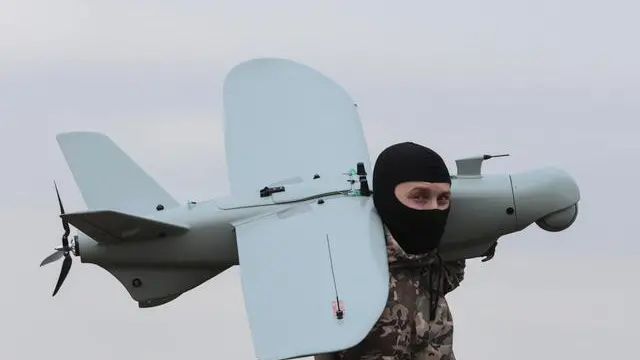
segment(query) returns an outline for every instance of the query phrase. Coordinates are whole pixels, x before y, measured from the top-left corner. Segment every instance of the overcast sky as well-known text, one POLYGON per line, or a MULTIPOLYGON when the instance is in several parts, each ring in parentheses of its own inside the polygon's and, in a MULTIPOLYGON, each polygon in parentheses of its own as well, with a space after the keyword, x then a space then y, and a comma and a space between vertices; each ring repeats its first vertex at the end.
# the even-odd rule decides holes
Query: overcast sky
POLYGON ((62 262, 39 269, 38 263, 59 244, 61 229, 52 181, 57 180, 68 212, 86 209, 54 137, 57 133, 74 130, 93 130, 106 133, 179 200, 210 198, 228 193, 221 123, 221 88, 226 73, 239 62, 262 56, 286 57, 310 65, 342 84, 357 102, 373 161, 384 147, 396 142, 412 140, 432 147, 444 156, 453 172, 455 158, 483 153, 511 153, 510 157, 493 160, 484 167, 487 172, 514 172, 546 165, 562 167, 576 178, 582 193, 579 218, 573 227, 561 233, 547 233, 535 226, 504 239, 491 263, 470 260, 464 284, 449 297, 455 320, 454 348, 459 359, 580 359, 631 358, 637 355, 636 340, 640 293, 634 265, 640 252, 637 230, 640 175, 640 124, 640 51, 637 44, 639 4, 631 1, 546 0, 526 1, 302 1, 67 1, 0 0, 0 154, 3 166, 1 211, 5 253, 0 278, 4 286, 0 300, 0 359, 239 359, 253 359, 253 351, 236 267, 163 307, 140 310, 121 284, 103 269, 76 261, 58 297, 50 298, 62 262))

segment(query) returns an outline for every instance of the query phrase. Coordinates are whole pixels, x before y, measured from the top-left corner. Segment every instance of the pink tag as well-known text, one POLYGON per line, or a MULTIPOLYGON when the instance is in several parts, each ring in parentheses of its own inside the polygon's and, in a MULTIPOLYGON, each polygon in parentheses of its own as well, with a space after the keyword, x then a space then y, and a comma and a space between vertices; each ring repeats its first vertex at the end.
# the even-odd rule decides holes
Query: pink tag
MULTIPOLYGON (((336 301, 332 301, 332 306, 333 314, 336 315, 337 315, 338 308, 337 303, 336 301)), ((344 315, 345 310, 344 308, 344 304, 342 300, 340 300, 339 305, 342 312, 344 315)))

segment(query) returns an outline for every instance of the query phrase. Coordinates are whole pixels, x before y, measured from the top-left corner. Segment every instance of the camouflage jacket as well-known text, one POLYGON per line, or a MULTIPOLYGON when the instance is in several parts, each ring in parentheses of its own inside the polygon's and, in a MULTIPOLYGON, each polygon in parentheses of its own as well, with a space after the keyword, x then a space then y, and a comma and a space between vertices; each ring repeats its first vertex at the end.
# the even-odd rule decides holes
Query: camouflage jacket
POLYGON ((380 318, 362 342, 352 348, 332 354, 317 356, 316 359, 355 360, 456 360, 452 349, 453 335, 453 323, 452 316, 444 295, 457 288, 463 279, 466 261, 442 262, 435 251, 424 255, 410 255, 404 251, 387 231, 387 250, 390 272, 389 298, 380 318))

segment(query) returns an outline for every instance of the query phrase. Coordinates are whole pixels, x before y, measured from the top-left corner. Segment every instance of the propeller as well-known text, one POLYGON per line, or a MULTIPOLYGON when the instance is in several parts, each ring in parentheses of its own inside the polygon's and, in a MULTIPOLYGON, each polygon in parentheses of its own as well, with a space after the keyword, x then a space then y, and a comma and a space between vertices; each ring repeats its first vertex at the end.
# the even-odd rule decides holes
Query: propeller
MULTIPOLYGON (((68 237, 70 233, 70 229, 68 221, 63 218, 62 222, 64 233, 62 236, 62 246, 55 248, 55 252, 44 259, 40 265, 41 267, 58 260, 64 257, 64 258, 60 274, 52 296, 55 296, 58 292, 62 284, 66 278, 70 270, 72 263, 72 259, 70 254, 74 247, 69 245, 68 237)), ((54 182, 57 197, 61 215, 65 214, 64 208, 60 196, 56 183, 54 182)))

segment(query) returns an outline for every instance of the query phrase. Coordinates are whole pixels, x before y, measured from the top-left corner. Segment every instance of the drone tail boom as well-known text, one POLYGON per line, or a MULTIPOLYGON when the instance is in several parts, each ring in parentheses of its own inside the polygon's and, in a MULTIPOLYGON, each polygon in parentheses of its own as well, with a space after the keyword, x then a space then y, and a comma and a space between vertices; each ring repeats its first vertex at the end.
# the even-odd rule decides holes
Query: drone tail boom
POLYGON ((161 209, 166 209, 179 206, 178 202, 109 138, 103 134, 95 132, 68 132, 57 135, 57 140, 87 206, 90 210, 103 209, 119 210, 129 213, 142 215, 151 213, 161 209))

